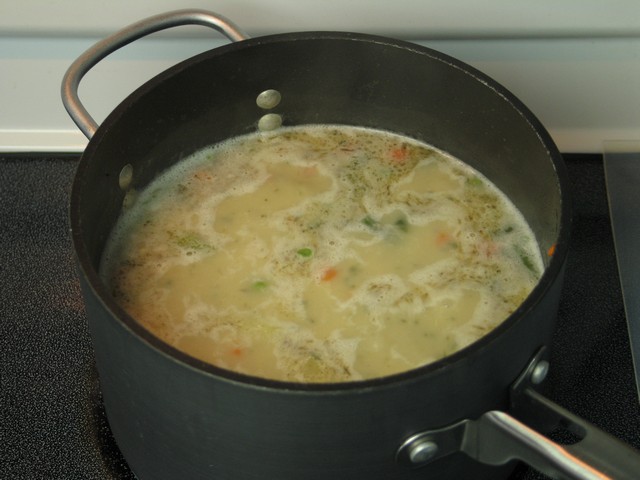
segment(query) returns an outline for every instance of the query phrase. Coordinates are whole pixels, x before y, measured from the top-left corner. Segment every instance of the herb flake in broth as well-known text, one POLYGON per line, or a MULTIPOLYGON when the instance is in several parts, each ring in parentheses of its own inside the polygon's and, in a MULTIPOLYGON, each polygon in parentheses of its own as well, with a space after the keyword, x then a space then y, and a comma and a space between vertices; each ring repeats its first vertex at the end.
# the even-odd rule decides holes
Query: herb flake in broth
POLYGON ((518 307, 536 284, 543 270, 538 244, 522 216, 500 191, 478 172, 435 148, 399 135, 363 128, 327 125, 284 128, 236 138, 197 153, 157 178, 120 217, 102 261, 101 274, 118 302, 133 317, 160 338, 191 355, 224 368, 255 376, 297 382, 339 382, 379 377, 409 370, 447 356, 486 334, 518 307))

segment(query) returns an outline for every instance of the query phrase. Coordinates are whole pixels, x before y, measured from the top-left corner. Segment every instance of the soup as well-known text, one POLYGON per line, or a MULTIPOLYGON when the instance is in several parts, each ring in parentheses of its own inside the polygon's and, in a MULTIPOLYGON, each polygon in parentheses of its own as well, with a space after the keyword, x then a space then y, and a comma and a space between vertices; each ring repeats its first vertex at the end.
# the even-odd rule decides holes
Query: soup
POLYGON ((460 161, 428 145, 392 133, 355 127, 323 125, 285 128, 238 137, 198 152, 155 179, 125 210, 111 236, 101 264, 101 274, 119 305, 156 336, 192 356, 228 370, 266 378, 297 382, 340 382, 374 378, 414 369, 448 355, 478 339, 507 318, 528 295, 542 274, 543 264, 535 237, 519 212, 500 191, 481 174, 460 161))

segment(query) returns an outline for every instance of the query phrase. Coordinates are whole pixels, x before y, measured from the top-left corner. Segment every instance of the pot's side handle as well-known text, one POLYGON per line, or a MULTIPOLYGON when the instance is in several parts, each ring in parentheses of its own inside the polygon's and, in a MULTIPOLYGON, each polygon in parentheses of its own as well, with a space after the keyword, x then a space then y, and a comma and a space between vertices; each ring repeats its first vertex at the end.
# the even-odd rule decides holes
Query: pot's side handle
POLYGON ((527 389, 523 394, 529 399, 531 408, 535 408, 538 414, 556 418, 559 424, 575 435, 577 439, 574 443, 567 445, 557 444, 510 415, 499 411, 486 412, 477 420, 467 425, 462 450, 470 456, 483 463, 498 465, 504 464, 515 458, 519 459, 554 479, 601 480, 608 479, 631 480, 640 478, 640 453, 624 443, 561 407, 532 389, 527 389))
POLYGON ((558 405, 537 392, 532 386, 543 381, 549 366, 544 358, 545 352, 543 348, 511 387, 511 415, 501 411, 488 411, 475 420, 467 419, 440 429, 420 432, 405 440, 396 454, 398 462, 410 467, 425 465, 456 452, 463 452, 478 462, 490 465, 502 465, 517 459, 554 479, 591 480, 636 480, 640 478, 640 452, 558 405), (575 442, 565 445, 557 444, 533 428, 550 431, 555 427, 561 427, 575 436, 575 442))
POLYGON ((232 41, 239 41, 249 38, 240 28, 223 16, 204 10, 191 9, 168 12, 147 18, 128 26, 95 44, 74 61, 65 74, 62 84, 61 92, 63 104, 73 120, 89 140, 99 127, 84 107, 78 96, 78 86, 84 75, 95 65, 111 53, 128 44, 146 35, 172 27, 186 25, 200 25, 212 28, 220 32, 232 41))

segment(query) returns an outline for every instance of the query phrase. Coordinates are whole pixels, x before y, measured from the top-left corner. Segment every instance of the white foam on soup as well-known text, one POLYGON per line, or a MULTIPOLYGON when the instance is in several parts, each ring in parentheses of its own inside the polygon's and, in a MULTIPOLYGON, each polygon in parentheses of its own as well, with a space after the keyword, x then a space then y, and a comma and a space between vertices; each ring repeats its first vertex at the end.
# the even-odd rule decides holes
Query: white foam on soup
POLYGON ((485 177, 458 160, 427 145, 392 133, 345 126, 304 126, 246 135, 205 149, 176 165, 151 183, 121 217, 109 241, 101 265, 101 275, 122 307, 154 334, 191 355, 224 368, 261 377, 300 382, 333 382, 373 378, 409 370, 446 356, 480 338, 509 316, 531 292, 544 268, 534 235, 516 208, 485 177))

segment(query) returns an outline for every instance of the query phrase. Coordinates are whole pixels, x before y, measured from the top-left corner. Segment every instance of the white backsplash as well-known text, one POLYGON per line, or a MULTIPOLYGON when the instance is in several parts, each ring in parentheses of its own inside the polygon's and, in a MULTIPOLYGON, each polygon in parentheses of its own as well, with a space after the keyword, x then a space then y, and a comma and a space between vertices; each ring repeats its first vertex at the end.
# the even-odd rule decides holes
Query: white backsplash
MULTIPOLYGON (((301 30, 345 30, 386 35, 417 42, 453 56, 480 69, 510 89, 539 117, 563 152, 601 152, 603 140, 640 139, 640 1, 559 0, 542 2, 486 1, 374 1, 247 0, 243 1, 192 1, 188 6, 222 12, 252 35, 301 30)), ((0 4, 0 151, 81 151, 87 142, 61 106, 59 89, 64 71, 81 52, 107 33, 152 14, 187 6, 175 0, 96 2, 25 0, 0 4)), ((204 28, 191 27, 139 41, 107 58, 86 76, 79 94, 98 123, 128 94, 150 77, 181 60, 226 42, 204 28)))

